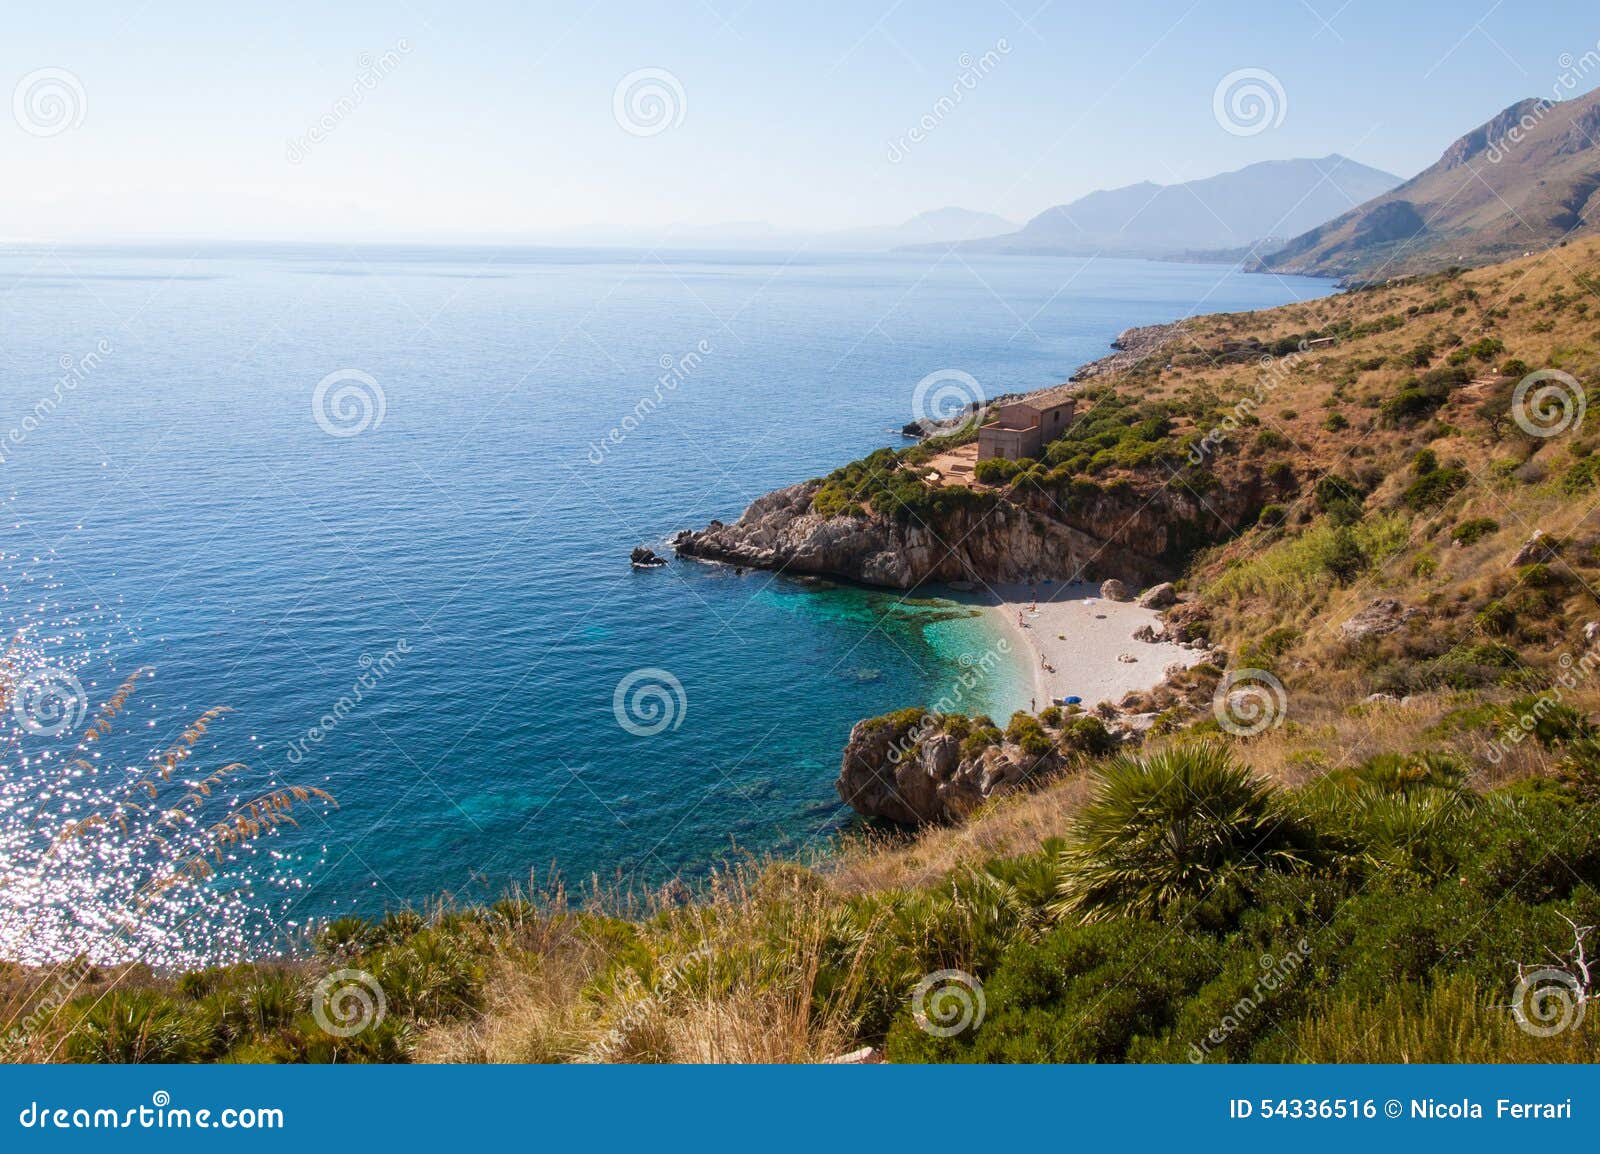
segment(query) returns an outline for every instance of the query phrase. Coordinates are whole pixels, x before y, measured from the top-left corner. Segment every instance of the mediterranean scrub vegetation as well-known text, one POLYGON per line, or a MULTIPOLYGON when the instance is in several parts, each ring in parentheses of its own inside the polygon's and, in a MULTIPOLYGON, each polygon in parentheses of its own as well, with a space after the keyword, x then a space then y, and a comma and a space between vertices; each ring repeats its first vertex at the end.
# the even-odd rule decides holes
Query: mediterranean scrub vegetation
POLYGON ((1597 774, 1473 790, 1466 766, 1450 754, 1379 755, 1300 787, 1271 785, 1219 741, 1195 737, 1142 757, 1118 757, 1083 771, 1081 802, 1034 851, 953 862, 932 881, 909 876, 910 846, 840 858, 816 870, 778 863, 719 872, 697 903, 660 902, 623 918, 555 891, 481 908, 334 921, 320 932, 314 956, 115 984, 72 1000, 35 1044, 75 1061, 815 1061, 870 1043, 896 1061, 1591 1061, 1600 1056, 1600 1030, 1593 1018, 1547 1038, 1522 1031, 1512 1014, 1520 960, 1559 969, 1577 926, 1600 923, 1600 830, 1589 816, 1597 774), (923 1029, 913 997, 928 975, 958 970, 983 997, 983 1018, 950 1035, 923 1029), (386 1012, 346 1038, 321 1025, 328 974, 361 971, 383 992, 386 1012), (903 859, 894 884, 861 885, 888 852, 903 859))

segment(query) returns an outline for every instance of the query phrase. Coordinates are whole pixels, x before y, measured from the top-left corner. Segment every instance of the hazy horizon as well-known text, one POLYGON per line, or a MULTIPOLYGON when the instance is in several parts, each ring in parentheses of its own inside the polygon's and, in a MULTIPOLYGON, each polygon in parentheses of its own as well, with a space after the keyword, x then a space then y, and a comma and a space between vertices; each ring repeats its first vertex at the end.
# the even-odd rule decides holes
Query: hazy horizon
POLYGON ((363 3, 331 13, 292 2, 271 13, 220 12, 189 3, 124 15, 111 5, 14 14, 1 79, 12 94, 12 119, 0 125, 0 159, 16 177, 0 190, 0 241, 13 242, 212 240, 448 243, 650 243, 740 224, 781 237, 892 225, 946 206, 999 215, 1013 225, 1090 192, 1138 183, 1176 184, 1266 161, 1341 155, 1406 179, 1435 161, 1451 140, 1522 97, 1551 95, 1563 76, 1594 57, 1600 22, 1571 2, 1528 11, 1427 4, 1307 3, 1248 13, 1214 1, 1154 2, 1119 11, 1050 2, 1029 13, 1006 4, 889 6, 882 12, 829 2, 803 13, 704 3, 680 12, 629 4, 600 14, 586 5, 437 4, 423 1, 396 11, 363 3))

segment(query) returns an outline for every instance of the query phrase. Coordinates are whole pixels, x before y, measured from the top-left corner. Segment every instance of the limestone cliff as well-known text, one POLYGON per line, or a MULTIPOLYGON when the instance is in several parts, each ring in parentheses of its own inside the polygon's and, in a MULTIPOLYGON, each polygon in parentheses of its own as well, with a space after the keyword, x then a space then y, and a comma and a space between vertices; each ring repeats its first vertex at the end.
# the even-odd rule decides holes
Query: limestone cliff
POLYGON ((828 575, 871 585, 906 589, 928 581, 1024 581, 1037 578, 1102 580, 1111 576, 1140 587, 1171 577, 1186 550, 1197 542, 1222 534, 1253 515, 1261 500, 1253 487, 1201 497, 1179 484, 1144 493, 1131 488, 1070 500, 1065 506, 1044 493, 998 492, 984 508, 957 508, 934 524, 872 512, 824 517, 811 507, 821 482, 811 481, 768 494, 753 503, 735 524, 713 521, 703 531, 682 533, 673 544, 681 556, 805 575, 828 575))

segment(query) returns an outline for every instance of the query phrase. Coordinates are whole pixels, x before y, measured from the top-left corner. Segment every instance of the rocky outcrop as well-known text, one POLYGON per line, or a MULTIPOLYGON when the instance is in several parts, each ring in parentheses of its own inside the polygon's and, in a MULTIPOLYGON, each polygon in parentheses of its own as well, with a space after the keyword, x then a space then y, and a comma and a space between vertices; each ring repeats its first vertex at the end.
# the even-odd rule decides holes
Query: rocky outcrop
POLYGON ((1181 333, 1181 322, 1135 327, 1123 331, 1112 343, 1114 353, 1084 365, 1069 378, 1073 382, 1085 381, 1104 375, 1130 370, 1147 358, 1156 354, 1181 333))
POLYGON ((1113 578, 1103 582, 1100 587, 1100 596, 1104 599, 1119 602, 1126 602, 1131 600, 1131 595, 1123 581, 1113 578))
POLYGON ((1210 613, 1200 601, 1184 601, 1170 608, 1164 615, 1165 629, 1172 639, 1180 643, 1204 643, 1209 637, 1210 613))
POLYGON ((870 585, 907 589, 928 581, 1030 581, 1042 575, 1094 579, 1114 573, 1123 579, 1145 583, 1171 575, 1178 533, 1193 537, 1228 528, 1216 523, 1216 514, 1234 515, 1229 500, 1236 500, 1241 520, 1254 495, 1208 495, 1206 505, 1176 485, 1146 496, 1135 490, 1102 493, 1061 506, 1043 494, 995 495, 990 503, 958 504, 932 526, 917 518, 899 519, 879 512, 825 517, 813 511, 812 500, 823 482, 811 480, 756 499, 735 524, 713 521, 704 530, 678 535, 673 546, 681 556, 796 574, 838 577, 870 585))
POLYGON ((980 752, 964 756, 960 738, 948 733, 923 734, 876 718, 858 723, 851 731, 836 784, 839 797, 859 813, 905 825, 950 824, 960 822, 986 800, 1018 788, 1029 779, 1059 770, 1060 758, 1054 751, 1034 757, 1004 743, 989 745, 980 752))
POLYGON ((1353 642, 1372 637, 1385 636, 1399 631, 1412 620, 1422 616, 1422 611, 1414 607, 1409 607, 1392 598, 1376 598, 1358 613, 1341 624, 1340 633, 1345 640, 1353 642))
POLYGON ((1559 558, 1560 544, 1541 529, 1536 529, 1512 558, 1510 564, 1515 567, 1538 563, 1549 563, 1559 558))

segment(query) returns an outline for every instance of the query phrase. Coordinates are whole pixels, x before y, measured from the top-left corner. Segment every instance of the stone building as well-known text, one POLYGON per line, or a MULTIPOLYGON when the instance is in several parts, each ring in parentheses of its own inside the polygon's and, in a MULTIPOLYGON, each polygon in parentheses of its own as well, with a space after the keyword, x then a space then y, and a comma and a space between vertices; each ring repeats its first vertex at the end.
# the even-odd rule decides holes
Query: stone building
POLYGON ((1075 408, 1074 385, 1062 385, 1029 394, 1019 400, 995 406, 991 413, 992 419, 979 428, 977 459, 981 461, 994 458, 1040 458, 1042 447, 1061 435, 1073 421, 1075 408))

